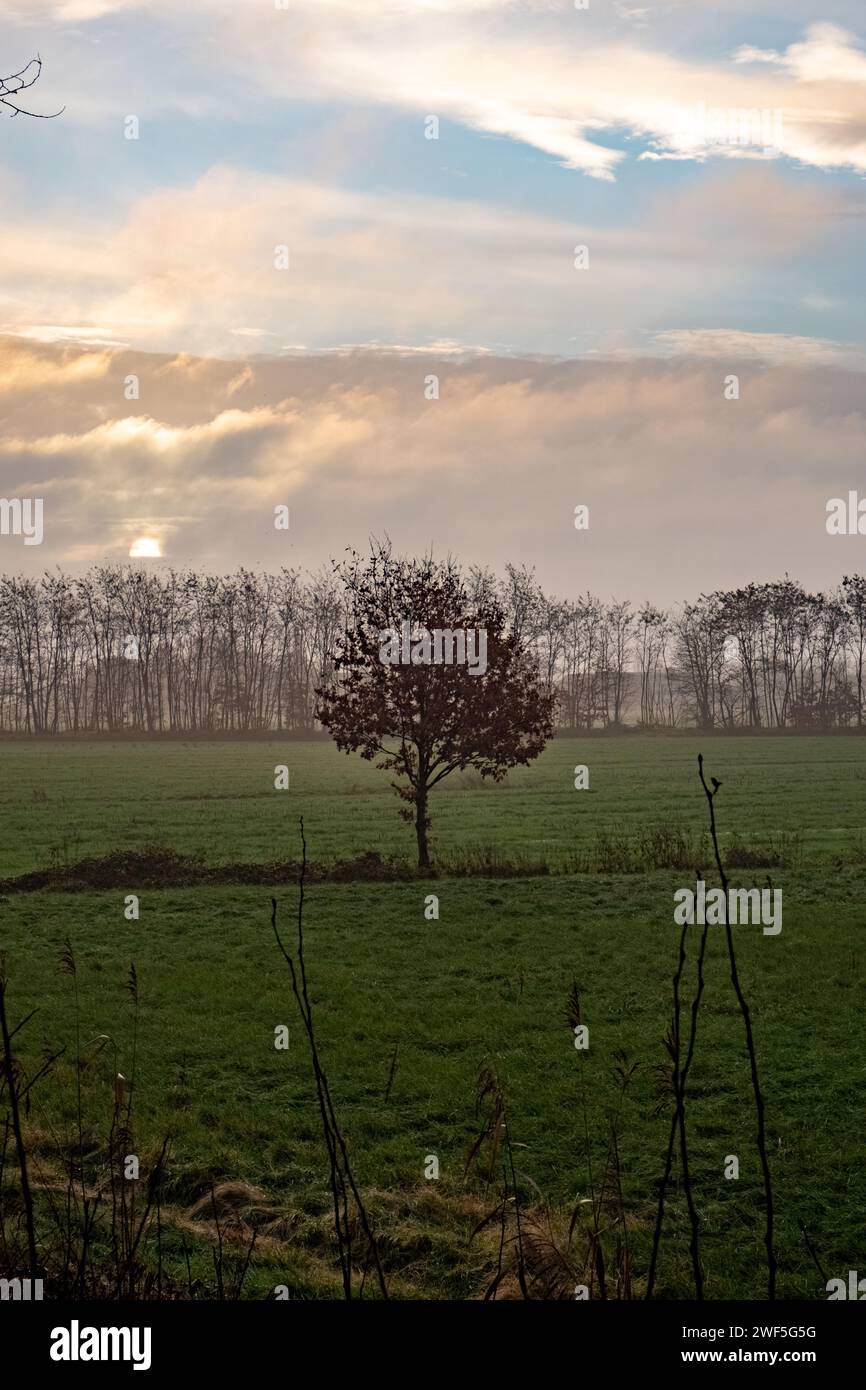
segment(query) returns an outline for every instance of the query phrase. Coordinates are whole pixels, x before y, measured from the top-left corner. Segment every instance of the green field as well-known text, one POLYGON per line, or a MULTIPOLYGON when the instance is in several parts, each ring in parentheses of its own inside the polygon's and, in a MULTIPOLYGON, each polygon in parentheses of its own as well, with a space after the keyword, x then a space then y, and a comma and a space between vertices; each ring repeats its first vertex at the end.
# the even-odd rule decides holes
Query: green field
MULTIPOLYGON (((46 866, 56 856, 79 857, 159 842, 215 861, 266 860, 297 853, 297 815, 305 815, 311 858, 351 857, 367 851, 412 856, 413 831, 400 820, 387 776, 359 758, 347 758, 329 742, 272 742, 9 742, 0 746, 3 773, 0 794, 1 878, 46 866), (274 792, 274 766, 290 768, 290 790, 274 792)), ((841 737, 650 738, 634 735, 616 739, 558 739, 531 767, 514 769, 504 784, 485 782, 473 771, 452 774, 433 794, 433 850, 440 863, 466 853, 487 851, 562 864, 579 848, 591 845, 598 831, 636 833, 649 825, 679 822, 702 832, 707 822, 696 773, 697 751, 703 751, 709 769, 723 781, 722 829, 735 829, 746 839, 765 840, 776 833, 800 834, 807 859, 832 863, 838 856, 866 861, 866 741, 841 737), (590 790, 575 792, 573 769, 579 763, 590 767, 590 790)))
MULTIPOLYGON (((641 873, 590 871, 606 836, 621 844, 662 826, 699 846, 708 818, 695 764, 698 750, 723 784, 717 802, 723 845, 738 845, 750 867, 730 871, 737 886, 763 883, 762 849, 784 900, 784 927, 775 938, 750 925, 734 929, 742 979, 752 1009, 776 1196, 780 1297, 825 1297, 799 1228, 801 1220, 829 1278, 863 1266, 866 1181, 862 1136, 866 1081, 862 1033, 866 741, 852 738, 655 738, 637 736, 556 741, 536 764, 495 787, 458 773, 433 794, 434 881, 313 883, 307 894, 307 959, 324 1063, 396 1293, 418 1297, 480 1297, 495 1265, 495 1240, 467 1237, 494 1200, 464 1165, 477 1127, 473 1093, 480 1064, 492 1060, 506 1092, 521 1193, 528 1212, 567 1233, 569 1211, 590 1185, 581 1094, 585 1085, 595 1179, 604 1164, 618 1050, 639 1065, 620 1105, 618 1140, 636 1282, 645 1274, 671 1109, 658 1090, 679 934, 673 923, 673 890, 692 883, 688 871, 645 864, 641 873), (565 1015, 571 981, 579 982, 591 1049, 579 1057, 565 1015), (440 897, 439 921, 424 920, 424 900, 433 891, 440 897), (590 791, 573 790, 574 766, 590 768, 590 791), (440 1159, 439 1182, 423 1179, 427 1155, 440 1159), (509 872, 463 874, 486 858, 509 872)), ((115 1070, 132 1071, 132 1007, 122 985, 134 960, 141 1000, 135 1063, 135 1134, 144 1169, 168 1133, 172 1143, 166 1199, 165 1264, 180 1269, 182 1231, 193 1244, 192 1269, 204 1288, 211 1270, 209 1230, 194 1209, 213 1183, 242 1182, 257 1190, 244 1220, 271 1232, 254 1254, 244 1296, 264 1297, 279 1283, 297 1296, 340 1295, 329 1240, 327 1183, 310 1068, 288 975, 270 932, 270 889, 232 884, 142 890, 140 920, 124 919, 124 897, 140 889, 134 881, 109 891, 6 893, 0 903, 0 949, 6 952, 11 1021, 38 1007, 16 1047, 31 1072, 45 1050, 68 1049, 34 1093, 26 1122, 37 1172, 47 1182, 74 1147, 76 1013, 71 978, 57 969, 66 936, 76 951, 86 1142, 94 1165, 105 1142, 115 1070), (289 1051, 274 1050, 274 1027, 285 1022, 292 1032, 289 1051), (113 1040, 100 1050, 86 1046, 100 1034, 113 1040)), ((312 864, 375 852, 411 861, 414 841, 384 774, 328 744, 273 742, 9 742, 0 748, 0 878, 157 843, 216 864, 271 861, 298 853, 297 817, 303 813, 312 864), (273 790, 273 769, 290 767, 290 790, 273 790)), ((761 1297, 767 1284, 762 1242, 763 1199, 742 1021, 731 989, 723 931, 712 931, 688 1109, 691 1162, 708 1298, 761 1297), (725 1159, 739 1156, 740 1179, 724 1179, 725 1159)), ((671 1195, 657 1294, 691 1294, 686 1207, 679 1188, 671 1195)), ((295 888, 278 889, 281 923, 292 942, 295 888)))

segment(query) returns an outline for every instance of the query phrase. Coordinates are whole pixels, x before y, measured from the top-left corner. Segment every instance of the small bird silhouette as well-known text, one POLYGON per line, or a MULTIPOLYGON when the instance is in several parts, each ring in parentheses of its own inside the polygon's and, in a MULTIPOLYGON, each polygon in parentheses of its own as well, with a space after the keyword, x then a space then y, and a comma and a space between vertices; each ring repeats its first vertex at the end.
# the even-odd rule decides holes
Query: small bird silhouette
POLYGON ((720 781, 714 777, 711 777, 711 781, 714 788, 716 791, 722 785, 720 781))

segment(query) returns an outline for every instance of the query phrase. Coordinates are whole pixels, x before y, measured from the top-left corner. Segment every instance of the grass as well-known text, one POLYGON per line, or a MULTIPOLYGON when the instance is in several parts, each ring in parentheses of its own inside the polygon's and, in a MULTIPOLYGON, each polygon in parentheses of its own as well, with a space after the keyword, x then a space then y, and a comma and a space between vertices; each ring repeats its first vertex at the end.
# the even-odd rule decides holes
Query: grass
MULTIPOLYGON (((297 813, 305 814, 313 860, 351 858, 372 851, 385 855, 412 855, 413 833, 400 819, 387 776, 359 758, 347 758, 328 742, 44 742, 0 744, 4 776, 0 788, 0 878, 115 849, 139 850, 155 841, 215 863, 270 860, 295 853, 297 813), (281 763, 290 767, 290 790, 274 792, 274 767, 281 763)), ((635 836, 652 826, 681 822, 702 833, 706 825, 696 787, 696 757, 699 750, 724 783, 723 831, 751 841, 775 834, 799 835, 806 859, 831 863, 839 856, 866 863, 866 741, 853 738, 657 738, 637 735, 619 739, 556 740, 533 766, 514 770, 503 785, 482 782, 473 771, 452 774, 432 795, 434 852, 440 864, 471 853, 561 864, 594 845, 598 831, 635 836), (590 767, 590 789, 575 792, 573 767, 582 762, 590 767)))
MULTIPOLYGON (((315 884, 308 889, 307 960, 322 1054, 355 1171, 383 1244, 394 1291, 409 1297, 475 1298, 490 1280, 496 1233, 467 1237, 493 1200, 463 1170, 477 1127, 472 1098, 480 1065, 490 1060, 505 1087, 523 1200, 562 1222, 588 1187, 577 1066, 586 1080, 596 1172, 603 1162, 617 1050, 640 1064, 622 1104, 618 1143, 637 1274, 645 1270, 671 1108, 655 1113, 678 941, 672 892, 691 881, 683 870, 626 872, 315 884), (580 1063, 564 1014, 573 979, 580 983, 591 1049, 580 1063), (439 896, 439 921, 424 919, 425 897, 439 896), (438 1183, 422 1177, 430 1154, 441 1161, 438 1183)), ((192 1241, 192 1277, 209 1290, 212 1232, 204 1198, 216 1183, 239 1231, 261 1230, 244 1293, 259 1298, 286 1283, 294 1296, 339 1296, 339 1276, 329 1239, 328 1193, 312 1080, 288 977, 270 932, 270 889, 233 883, 144 889, 137 923, 124 919, 124 895, 140 890, 132 881, 121 890, 8 894, 0 905, 13 1021, 38 1006, 17 1050, 27 1066, 75 1035, 72 990, 56 965, 64 936, 76 946, 83 1041, 108 1033, 115 1044, 93 1052, 84 1074, 86 1136, 96 1154, 109 1122, 114 1072, 129 1069, 133 1012, 121 986, 134 959, 141 993, 134 1108, 143 1169, 171 1133, 164 1259, 180 1283, 186 1282, 182 1240, 192 1241), (274 1028, 289 1025, 290 1050, 274 1050, 274 1028)), ((866 1090, 859 1021, 864 978, 862 875, 857 848, 865 819, 866 743, 852 739, 657 740, 636 736, 627 740, 558 741, 537 764, 496 789, 455 782, 433 800, 434 829, 444 865, 486 845, 561 868, 604 836, 619 844, 675 821, 689 837, 703 834, 706 810, 695 769, 698 747, 723 785, 717 804, 724 844, 736 832, 740 849, 799 834, 797 864, 772 871, 784 895, 784 931, 771 939, 752 926, 734 929, 743 984, 751 1005, 764 1092, 777 1208, 780 1298, 825 1296, 797 1225, 802 1219, 830 1277, 858 1267, 866 1189, 860 1121, 866 1090), (572 768, 589 763, 591 792, 574 792, 572 768)), ((219 864, 297 854, 296 815, 303 811, 312 861, 360 854, 407 855, 412 844, 384 775, 324 744, 15 744, 5 746, 1 823, 4 877, 60 862, 65 835, 69 860, 156 841, 219 864), (291 766, 291 791, 273 791, 275 763, 291 766)), ((761 1184, 742 1024, 730 986, 722 929, 711 929, 706 992, 687 1103, 691 1158, 708 1298, 760 1297, 765 1286, 761 1184), (722 1176, 729 1154, 740 1156, 740 1180, 722 1176)), ((72 1142, 75 1069, 71 1047, 35 1093, 27 1123, 38 1177, 54 1172, 72 1142)), ((656 1293, 685 1298, 691 1291, 686 1202, 672 1193, 656 1293)), ((296 894, 288 887, 276 893, 289 936, 296 894)), ((748 858, 733 884, 764 880, 748 858)))

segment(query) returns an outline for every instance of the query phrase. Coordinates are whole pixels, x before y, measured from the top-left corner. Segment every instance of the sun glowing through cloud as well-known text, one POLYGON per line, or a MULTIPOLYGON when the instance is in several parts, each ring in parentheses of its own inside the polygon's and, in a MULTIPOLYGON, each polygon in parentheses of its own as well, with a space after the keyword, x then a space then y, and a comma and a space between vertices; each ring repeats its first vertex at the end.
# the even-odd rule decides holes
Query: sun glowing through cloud
POLYGON ((130 558, 157 558, 161 557, 162 553, 160 542, 156 539, 151 537, 140 537, 134 541, 129 551, 130 558))

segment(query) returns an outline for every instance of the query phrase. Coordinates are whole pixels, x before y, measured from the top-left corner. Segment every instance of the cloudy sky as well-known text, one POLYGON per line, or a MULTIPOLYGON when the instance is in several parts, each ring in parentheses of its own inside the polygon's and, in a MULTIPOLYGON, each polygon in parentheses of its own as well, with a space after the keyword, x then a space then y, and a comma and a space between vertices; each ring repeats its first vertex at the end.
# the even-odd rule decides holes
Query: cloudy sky
POLYGON ((866 13, 860 0, 665 0, 661 3, 557 0, 286 0, 45 0, 0 0, 0 72, 16 73, 38 51, 44 72, 18 103, 58 119, 0 119, 0 496, 44 498, 44 543, 0 535, 0 566, 27 572, 124 558, 143 539, 178 566, 313 564, 387 530, 400 548, 450 550, 479 563, 529 562, 549 587, 668 601, 715 586, 790 573, 821 586, 862 565, 866 538, 826 536, 825 501, 866 485, 863 408, 866 361, 862 256, 866 216, 866 13), (273 508, 291 507, 290 532, 274 531, 273 508), (590 506, 590 531, 573 530, 575 505, 590 506))

